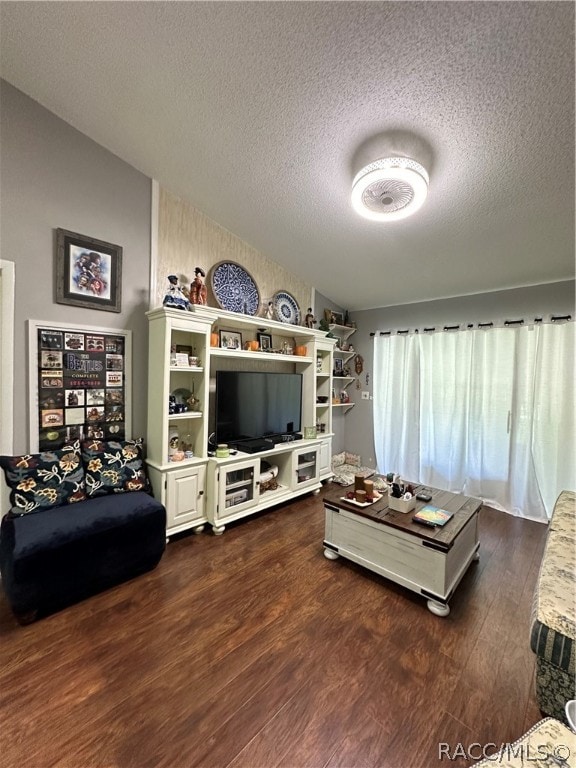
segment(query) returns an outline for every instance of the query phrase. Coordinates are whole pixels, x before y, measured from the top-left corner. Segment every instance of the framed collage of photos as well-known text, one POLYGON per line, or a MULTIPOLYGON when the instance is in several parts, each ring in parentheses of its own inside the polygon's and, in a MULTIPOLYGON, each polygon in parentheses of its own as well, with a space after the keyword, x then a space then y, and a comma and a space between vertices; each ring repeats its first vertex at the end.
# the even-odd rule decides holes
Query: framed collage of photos
POLYGON ((93 438, 104 440, 131 438, 131 331, 70 326, 29 320, 29 347, 30 353, 29 374, 31 403, 30 408, 30 451, 42 451, 60 448, 71 440, 93 438))

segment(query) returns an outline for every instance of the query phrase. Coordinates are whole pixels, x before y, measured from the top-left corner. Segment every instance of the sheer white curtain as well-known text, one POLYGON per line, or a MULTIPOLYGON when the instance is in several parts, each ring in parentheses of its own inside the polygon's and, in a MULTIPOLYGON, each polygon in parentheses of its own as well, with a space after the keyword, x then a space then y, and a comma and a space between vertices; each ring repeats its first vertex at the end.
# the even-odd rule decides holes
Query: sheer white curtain
POLYGON ((374 336, 374 427, 376 455, 380 472, 394 471, 415 482, 476 496, 493 506, 521 516, 544 521, 550 517, 559 490, 576 488, 576 427, 574 389, 575 323, 564 323, 420 334, 374 336))

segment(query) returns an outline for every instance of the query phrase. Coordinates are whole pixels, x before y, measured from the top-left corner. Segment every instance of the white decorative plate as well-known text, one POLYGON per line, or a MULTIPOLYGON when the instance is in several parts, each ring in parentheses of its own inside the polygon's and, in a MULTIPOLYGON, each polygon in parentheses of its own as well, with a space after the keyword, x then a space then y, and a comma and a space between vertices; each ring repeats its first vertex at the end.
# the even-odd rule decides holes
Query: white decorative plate
POLYGON ((292 295, 285 291, 278 291, 272 299, 276 316, 280 322, 297 325, 300 325, 300 309, 296 301, 292 295))
POLYGON ((250 274, 239 265, 233 262, 221 262, 213 268, 211 275, 211 287, 217 302, 222 309, 247 315, 256 315, 260 305, 260 298, 258 289, 250 274))

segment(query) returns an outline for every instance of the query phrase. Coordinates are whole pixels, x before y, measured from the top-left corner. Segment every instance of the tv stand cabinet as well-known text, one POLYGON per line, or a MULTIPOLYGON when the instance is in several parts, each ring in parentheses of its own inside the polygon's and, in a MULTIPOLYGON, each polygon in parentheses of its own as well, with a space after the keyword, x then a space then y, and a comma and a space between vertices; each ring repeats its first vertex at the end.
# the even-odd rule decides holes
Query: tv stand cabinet
POLYGON ((317 492, 321 488, 320 473, 320 449, 317 440, 299 440, 278 444, 274 448, 254 454, 239 453, 224 459, 210 458, 208 470, 208 495, 207 515, 213 531, 217 535, 224 532, 226 524, 313 491, 317 492), (270 475, 263 467, 262 461, 276 468, 274 476, 270 481, 263 483, 260 477, 270 475))
POLYGON ((214 533, 222 533, 228 523, 309 492, 318 491, 322 481, 331 478, 332 413, 330 400, 334 339, 327 338, 325 332, 193 304, 191 312, 162 307, 148 312, 149 336, 147 461, 154 494, 167 508, 167 537, 190 528, 198 532, 209 522, 214 533), (208 438, 214 427, 214 378, 218 369, 293 372, 303 374, 301 427, 316 425, 320 407, 325 430, 314 440, 300 439, 280 442, 259 453, 238 452, 225 459, 208 457, 208 438), (219 330, 240 332, 243 343, 257 341, 259 332, 271 335, 273 351, 223 348, 219 346, 219 330), (278 467, 277 479, 264 487, 260 483, 262 459, 278 467), (169 398, 176 396, 179 402, 189 401, 188 393, 193 394, 194 408, 169 413, 169 398), (178 451, 187 450, 193 454, 182 460, 173 460, 174 444, 178 451), (285 351, 306 346, 305 354, 295 355, 285 351))

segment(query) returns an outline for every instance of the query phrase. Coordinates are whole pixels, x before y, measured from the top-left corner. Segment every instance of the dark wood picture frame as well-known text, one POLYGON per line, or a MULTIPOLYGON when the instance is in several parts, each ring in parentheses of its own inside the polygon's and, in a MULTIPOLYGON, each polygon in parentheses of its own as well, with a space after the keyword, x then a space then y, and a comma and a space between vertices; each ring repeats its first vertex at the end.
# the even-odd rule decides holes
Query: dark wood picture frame
POLYGON ((344 317, 343 313, 332 311, 332 318, 331 323, 339 326, 343 326, 344 324, 344 317))
POLYGON ((257 333, 257 338, 260 350, 265 351, 272 349, 272 337, 270 334, 262 333, 257 333))
POLYGON ((122 246, 116 245, 62 229, 56 229, 56 303, 114 312, 121 312, 122 276, 122 246))
POLYGON ((344 314, 328 308, 324 308, 324 315, 325 321, 329 324, 342 326, 344 322, 344 314))
POLYGON ((239 331, 225 330, 220 330, 219 333, 220 347, 222 348, 242 350, 242 335, 239 331))

